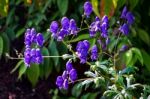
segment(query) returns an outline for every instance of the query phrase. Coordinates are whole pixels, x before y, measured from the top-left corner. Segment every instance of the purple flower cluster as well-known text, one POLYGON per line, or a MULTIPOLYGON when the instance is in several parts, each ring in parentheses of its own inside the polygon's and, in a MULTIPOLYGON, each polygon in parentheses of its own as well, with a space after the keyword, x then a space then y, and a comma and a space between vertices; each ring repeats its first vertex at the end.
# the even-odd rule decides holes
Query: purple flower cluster
POLYGON ((128 11, 126 6, 125 6, 122 12, 121 17, 121 18, 126 20, 127 22, 128 23, 124 23, 122 26, 121 25, 119 29, 124 35, 128 35, 129 31, 129 27, 132 23, 133 24, 135 18, 134 18, 133 14, 129 11, 128 11))
POLYGON ((103 17, 101 21, 99 17, 96 17, 94 21, 95 22, 92 22, 89 29, 90 34, 90 38, 91 37, 97 36, 96 35, 97 32, 101 32, 101 37, 106 38, 108 37, 108 31, 109 21, 107 16, 106 15, 104 16, 103 17))
POLYGON ((26 65, 26 66, 30 66, 31 63, 35 63, 40 64, 43 60, 43 58, 39 48, 32 48, 32 45, 36 44, 37 46, 42 47, 44 42, 44 39, 42 34, 40 33, 36 33, 36 31, 33 27, 32 29, 27 29, 25 35, 25 43, 24 41, 25 45, 24 60, 24 61, 26 65))
POLYGON ((62 41, 63 40, 65 36, 73 34, 73 35, 77 35, 77 34, 79 30, 79 28, 78 28, 74 19, 70 19, 70 21, 67 17, 63 17, 61 20, 61 26, 60 28, 58 22, 54 21, 50 24, 50 27, 49 32, 53 33, 52 34, 52 38, 53 37, 59 41, 62 41))
MULTIPOLYGON (((90 47, 90 43, 86 40, 78 42, 77 46, 76 47, 76 53, 80 60, 80 63, 84 64, 85 63, 86 63, 89 49, 90 47)), ((98 49, 96 45, 94 45, 91 50, 91 59, 93 60, 97 60, 98 56, 98 49)))
POLYGON ((76 47, 76 53, 77 55, 80 59, 80 63, 86 63, 87 59, 88 51, 90 47, 90 43, 86 40, 82 41, 78 42, 78 43, 76 47))
POLYGON ((75 69, 73 67, 71 61, 68 61, 66 64, 66 69, 63 73, 62 76, 58 76, 56 80, 56 84, 60 89, 64 88, 62 89, 68 89, 68 87, 69 79, 72 83, 73 82, 77 79, 77 73, 75 69))
POLYGON ((89 17, 93 10, 92 5, 89 1, 88 1, 84 3, 84 16, 85 14, 88 18, 89 17))

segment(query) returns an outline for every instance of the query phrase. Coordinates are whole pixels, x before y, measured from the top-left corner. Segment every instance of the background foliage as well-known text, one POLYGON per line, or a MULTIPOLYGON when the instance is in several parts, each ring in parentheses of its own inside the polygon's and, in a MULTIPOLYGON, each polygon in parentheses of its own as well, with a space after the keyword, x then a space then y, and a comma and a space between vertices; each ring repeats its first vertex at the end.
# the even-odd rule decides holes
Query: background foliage
MULTIPOLYGON (((85 1, 73 0, 0 0, 0 53, 1 61, 5 60, 4 64, 12 64, 8 62, 7 54, 14 57, 22 54, 19 53, 23 53, 24 49, 24 33, 27 28, 31 27, 35 27, 37 31, 43 33, 46 40, 49 39, 50 34, 46 31, 49 27, 50 22, 54 20, 60 20, 62 16, 66 16, 70 18, 74 18, 80 25, 81 18, 83 11, 82 7, 85 1)), ((122 8, 126 5, 128 6, 130 10, 134 13, 135 17, 135 22, 130 32, 130 35, 128 36, 129 40, 128 41, 125 37, 118 47, 121 47, 123 43, 129 42, 133 45, 130 46, 133 47, 126 52, 119 56, 122 60, 126 62, 129 67, 124 70, 124 72, 135 72, 136 82, 149 85, 150 83, 149 77, 150 67, 150 33, 149 35, 150 30, 149 26, 150 18, 150 6, 149 8, 150 1, 146 0, 91 0, 92 4, 94 8, 94 14, 98 16, 102 16, 106 14, 108 15, 111 21, 110 23, 112 27, 119 16, 120 16, 122 8), (134 68, 138 68, 139 69, 134 71, 134 68)), ((14 60, 16 64, 10 73, 18 72, 18 79, 23 81, 22 77, 23 78, 28 79, 31 83, 34 88, 39 80, 45 80, 49 78, 50 80, 48 81, 53 87, 50 88, 49 95, 54 98, 63 97, 65 98, 68 94, 70 97, 70 99, 78 98, 85 99, 89 98, 89 99, 98 97, 103 94, 98 90, 104 90, 97 88, 93 89, 87 86, 92 86, 91 81, 89 80, 79 83, 74 84, 69 90, 68 92, 66 91, 61 92, 57 90, 55 84, 55 80, 57 75, 61 74, 62 70, 65 66, 65 61, 59 58, 51 58, 49 59, 45 59, 43 64, 30 66, 32 67, 27 69, 22 60, 18 61, 19 60, 14 60)), ((55 42, 51 37, 49 42, 45 42, 45 46, 42 50, 43 55, 62 55, 68 52, 67 48, 60 42, 55 42)), ((77 36, 79 37, 67 41, 74 43, 79 40, 88 39, 89 37, 88 31, 85 31, 77 36)), ((77 68, 79 76, 84 77, 83 72, 87 69, 86 65, 82 70, 78 63, 74 63, 76 69, 77 68)), ((148 87, 144 89, 144 95, 148 95, 150 92, 148 87)), ((114 44, 114 42, 111 42, 110 47, 114 44)), ((120 81, 123 78, 119 78, 120 81)))

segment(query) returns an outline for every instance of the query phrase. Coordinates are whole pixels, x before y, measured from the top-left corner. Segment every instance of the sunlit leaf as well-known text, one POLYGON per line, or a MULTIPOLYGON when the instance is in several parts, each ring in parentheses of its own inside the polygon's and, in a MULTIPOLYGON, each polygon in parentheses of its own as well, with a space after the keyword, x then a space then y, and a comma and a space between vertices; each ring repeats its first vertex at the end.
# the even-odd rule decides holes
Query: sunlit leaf
POLYGON ((65 15, 68 9, 68 6, 69 0, 57 0, 57 5, 61 14, 64 15, 65 15))
POLYGON ((94 13, 98 16, 100 16, 100 15, 98 8, 99 10, 98 6, 99 4, 98 0, 91 0, 92 5, 94 13))

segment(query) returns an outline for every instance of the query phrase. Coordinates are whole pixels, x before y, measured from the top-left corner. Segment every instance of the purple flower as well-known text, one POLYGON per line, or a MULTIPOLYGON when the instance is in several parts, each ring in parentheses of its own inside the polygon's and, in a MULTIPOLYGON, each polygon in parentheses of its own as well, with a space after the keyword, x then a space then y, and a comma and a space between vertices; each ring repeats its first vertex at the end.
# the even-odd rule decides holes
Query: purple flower
POLYGON ((63 79, 67 79, 67 77, 68 75, 66 70, 65 70, 62 75, 63 79))
POLYGON ((127 22, 130 24, 133 24, 134 20, 134 17, 132 13, 130 12, 129 11, 126 15, 127 22))
POLYGON ((108 45, 110 43, 110 39, 108 38, 107 37, 105 43, 106 41, 106 45, 108 45))
POLYGON ((102 23, 106 23, 108 28, 109 21, 108 16, 104 15, 106 16, 103 16, 102 21, 102 23))
POLYGON ((68 89, 68 79, 65 79, 63 83, 63 87, 64 89, 68 89))
POLYGON ((72 69, 69 73, 70 79, 71 81, 75 81, 77 78, 77 73, 75 69, 72 69))
POLYGON ((129 31, 129 27, 128 24, 125 23, 125 25, 124 23, 122 27, 121 25, 119 29, 124 35, 128 35, 129 31))
POLYGON ((30 66, 31 60, 31 54, 30 56, 31 49, 29 48, 27 48, 24 53, 24 62, 26 66, 30 66))
POLYGON ((77 27, 76 23, 74 19, 71 19, 70 22, 69 29, 71 33, 72 34, 76 35, 79 29, 77 27))
POLYGON ((107 38, 108 37, 108 33, 107 28, 108 30, 107 23, 104 22, 101 26, 101 33, 102 31, 101 35, 103 38, 107 38))
POLYGON ((123 45, 120 50, 121 51, 123 52, 124 51, 128 50, 128 46, 127 45, 123 45))
POLYGON ((61 20, 61 24, 63 29, 68 30, 69 28, 69 24, 70 22, 68 18, 67 17, 63 17, 61 20))
POLYGON ((92 12, 92 8, 93 10, 92 5, 91 3, 87 1, 87 2, 84 3, 84 13, 88 18, 89 16, 92 12))
POLYGON ((126 5, 123 9, 121 16, 121 18, 126 18, 127 10, 127 8, 126 5))
POLYGON ((62 41, 66 35, 68 35, 69 32, 65 29, 61 29, 58 34, 57 42, 58 41, 62 41))
POLYGON ((71 71, 73 67, 71 62, 69 60, 66 64, 66 69, 69 73, 71 71))
POLYGON ((54 36, 57 34, 59 27, 58 23, 56 21, 52 21, 52 23, 50 25, 50 33, 51 31, 54 36))
POLYGON ((64 87, 63 86, 64 81, 62 77, 63 76, 58 76, 56 80, 56 85, 60 88, 64 87))
POLYGON ((135 18, 134 17, 132 13, 128 11, 126 6, 125 6, 122 12, 121 17, 121 18, 126 19, 128 24, 130 25, 133 24, 135 18))
POLYGON ((77 52, 76 52, 78 56, 80 59, 80 63, 85 63, 87 59, 88 52, 90 45, 88 41, 86 40, 78 42, 76 49, 77 52))
POLYGON ((42 47, 44 42, 44 39, 42 34, 40 33, 39 32, 36 36, 36 41, 38 46, 42 47))
POLYGON ((95 37, 96 36, 96 32, 100 31, 101 30, 100 23, 100 19, 97 17, 96 17, 94 22, 92 22, 89 29, 90 35, 90 37, 95 37))
POLYGON ((36 63, 38 64, 42 63, 43 59, 40 49, 36 49, 36 63))
POLYGON ((97 60, 98 56, 98 50, 96 45, 94 45, 91 50, 91 59, 93 60, 97 60))

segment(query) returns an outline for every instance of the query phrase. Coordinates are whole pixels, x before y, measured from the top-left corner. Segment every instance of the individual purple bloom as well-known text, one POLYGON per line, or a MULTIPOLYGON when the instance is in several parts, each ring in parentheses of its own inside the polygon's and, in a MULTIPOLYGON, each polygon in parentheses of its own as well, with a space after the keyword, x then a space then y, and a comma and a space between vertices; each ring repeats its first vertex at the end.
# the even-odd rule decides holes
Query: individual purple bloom
POLYGON ((66 35, 68 35, 69 32, 67 30, 63 29, 61 29, 58 34, 58 38, 57 39, 58 41, 62 41, 66 35))
POLYGON ((91 50, 91 59, 93 60, 97 60, 98 56, 98 50, 96 45, 94 45, 91 50))
POLYGON ((62 75, 62 77, 64 80, 67 79, 68 74, 66 70, 65 70, 62 75))
POLYGON ((125 23, 125 25, 124 23, 122 27, 121 25, 119 29, 124 35, 128 35, 129 31, 129 27, 128 24, 125 23))
POLYGON ((75 69, 72 69, 69 73, 70 79, 71 81, 75 81, 77 78, 77 73, 75 69))
POLYGON ((26 66, 30 66, 31 60, 31 54, 30 56, 31 49, 29 48, 27 48, 24 53, 24 62, 26 66))
POLYGON ((64 81, 62 77, 63 76, 58 76, 56 80, 56 85, 60 88, 64 87, 63 86, 64 81))
POLYGON ((31 37, 30 39, 32 40, 30 41, 35 43, 36 41, 36 34, 37 34, 35 29, 33 27, 30 32, 32 33, 30 33, 31 37))
POLYGON ((108 16, 104 15, 106 16, 103 16, 102 21, 102 23, 106 23, 108 28, 108 25, 109 21, 108 16))
POLYGON ((134 20, 134 17, 132 13, 130 12, 129 11, 126 15, 127 22, 130 24, 133 24, 134 20))
POLYGON ((105 23, 102 23, 101 28, 101 35, 103 38, 107 38, 108 37, 108 33, 107 29, 108 29, 107 23, 103 22, 105 23))
POLYGON ((42 47, 44 42, 44 39, 42 34, 40 33, 39 32, 36 36, 36 41, 38 46, 42 47))
POLYGON ((31 57, 31 62, 36 63, 36 49, 34 48, 32 48, 30 53, 31 57))
POLYGON ((36 49, 36 63, 38 64, 42 63, 43 59, 40 49, 36 49))
POLYGON ((71 33, 72 34, 76 35, 79 29, 77 27, 76 23, 74 19, 71 19, 70 22, 69 29, 71 33))
POLYGON ((106 44, 107 46, 110 42, 110 39, 108 38, 106 38, 106 44))
POLYGON ((64 89, 68 89, 68 79, 65 79, 63 83, 63 87, 64 89))
POLYGON ((91 3, 87 1, 87 2, 84 3, 84 13, 88 18, 89 16, 92 12, 93 11, 92 4, 91 3))
POLYGON ((66 64, 66 69, 69 73, 71 71, 73 67, 71 62, 69 60, 66 64))
POLYGON ((103 50, 106 50, 106 43, 102 42, 100 39, 96 41, 100 44, 100 45, 103 50))
POLYGON ((67 17, 63 17, 61 20, 61 22, 62 28, 68 30, 69 28, 69 24, 70 22, 68 18, 67 17))
POLYGON ((121 18, 126 18, 127 10, 127 8, 126 5, 123 9, 121 16, 121 18))
POLYGON ((100 19, 97 15, 95 18, 95 21, 99 21, 100 23, 100 19))
POLYGON ((120 50, 121 51, 123 52, 124 51, 128 50, 128 46, 127 45, 123 45, 120 50))
POLYGON ((52 32, 52 34, 57 34, 59 27, 58 23, 56 21, 52 21, 52 23, 50 25, 50 32, 52 32))
POLYGON ((78 56, 80 59, 80 63, 85 63, 87 59, 88 52, 90 45, 88 41, 86 40, 78 42, 77 46, 76 47, 76 51, 78 52, 76 52, 78 56))

